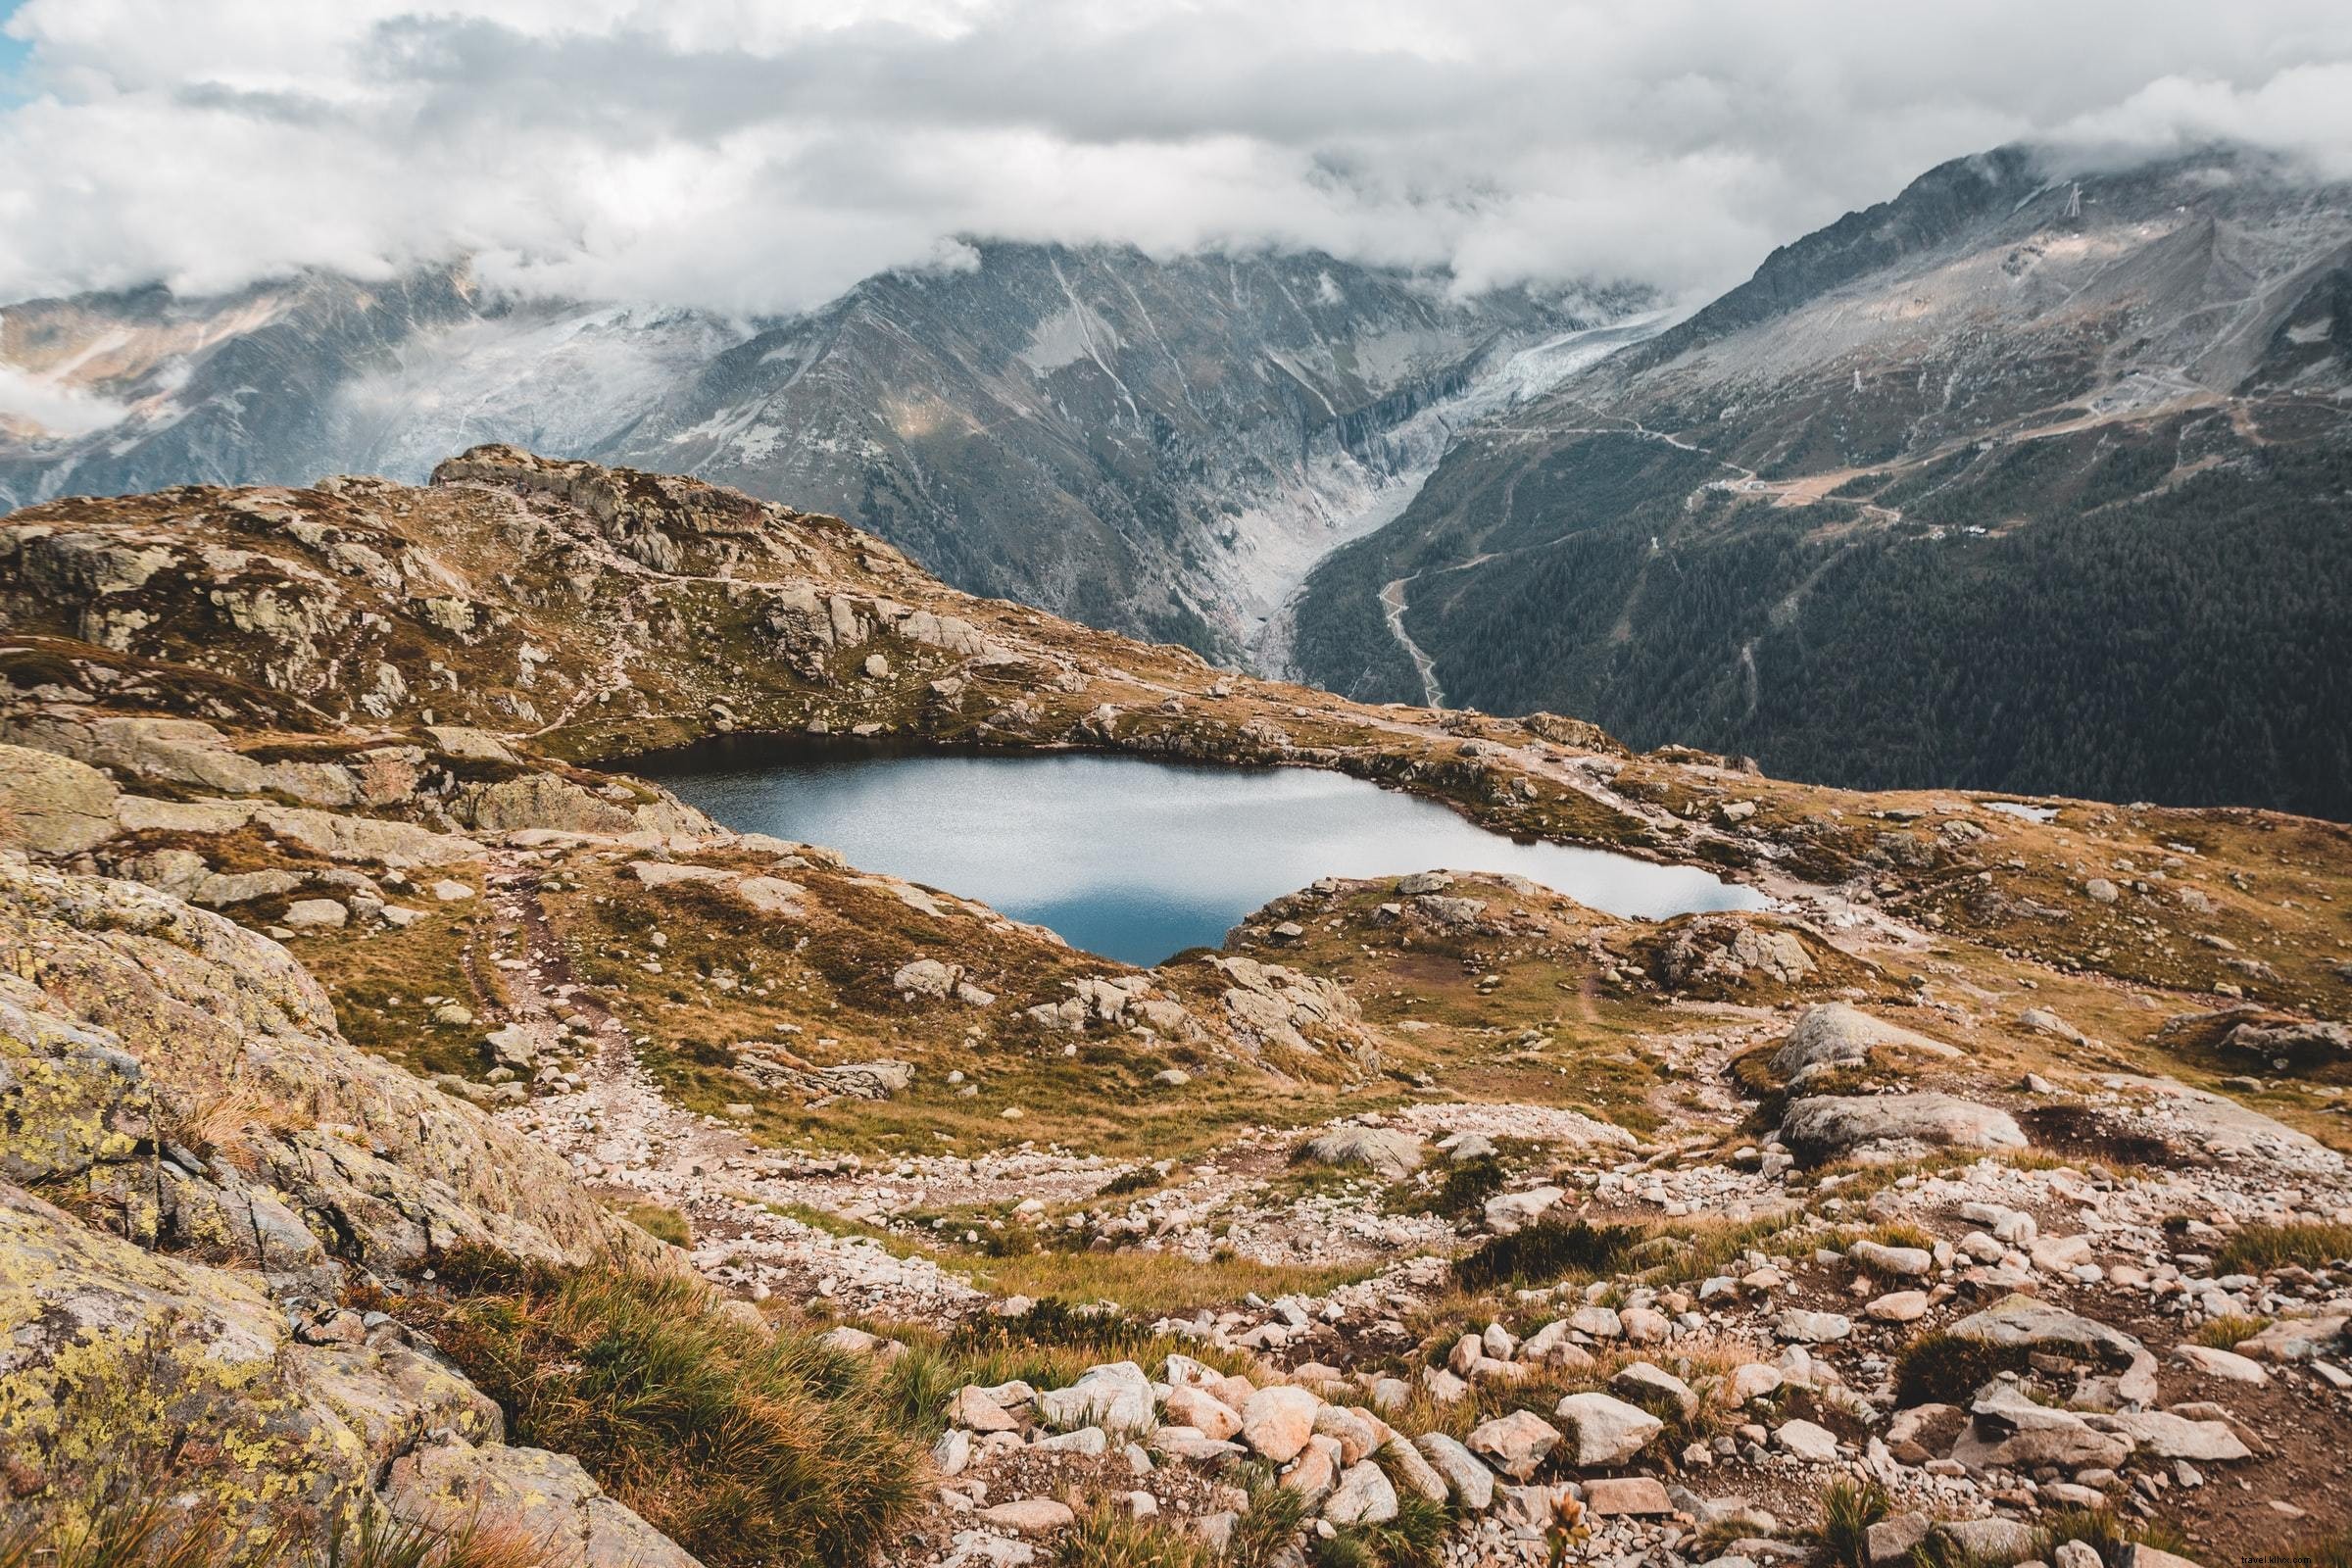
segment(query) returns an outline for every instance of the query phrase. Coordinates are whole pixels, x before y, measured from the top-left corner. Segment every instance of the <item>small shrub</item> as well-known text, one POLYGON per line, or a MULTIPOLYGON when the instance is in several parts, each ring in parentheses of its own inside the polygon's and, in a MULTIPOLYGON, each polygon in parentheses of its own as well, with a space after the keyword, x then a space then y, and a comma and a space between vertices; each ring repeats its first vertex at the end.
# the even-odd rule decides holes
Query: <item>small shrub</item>
POLYGON ((1494 1237, 1456 1265, 1456 1280, 1466 1289, 1474 1291, 1504 1283, 1549 1283, 1577 1274, 1595 1276, 1611 1273, 1645 1237, 1642 1228, 1630 1225, 1592 1224, 1580 1219, 1564 1221, 1545 1218, 1509 1235, 1494 1237))
POLYGON ((2300 1223, 2296 1224, 2248 1226, 2232 1234, 2215 1255, 2214 1264, 2217 1274, 2244 1273, 2261 1274, 2291 1266, 2318 1268, 2352 1260, 2352 1225, 2329 1223, 2300 1223))
POLYGON ((1894 1373, 1898 1404, 1932 1403, 1966 1404, 1971 1395, 2004 1371, 2024 1372, 2030 1364, 2030 1353, 2026 1347, 2004 1347, 1981 1340, 1935 1331, 1915 1338, 1899 1355, 1894 1373))
POLYGON ((1485 1203, 1502 1190, 1507 1174, 1500 1160, 1489 1154, 1451 1166, 1438 1184, 1429 1191, 1415 1193, 1393 1206, 1400 1209, 1433 1214, 1455 1220, 1469 1219, 1482 1214, 1485 1203))
POLYGON ((1165 1180, 1164 1176, 1151 1164, 1143 1164, 1134 1167, 1113 1178, 1097 1191, 1096 1197, 1104 1199, 1135 1195, 1158 1186, 1165 1180))

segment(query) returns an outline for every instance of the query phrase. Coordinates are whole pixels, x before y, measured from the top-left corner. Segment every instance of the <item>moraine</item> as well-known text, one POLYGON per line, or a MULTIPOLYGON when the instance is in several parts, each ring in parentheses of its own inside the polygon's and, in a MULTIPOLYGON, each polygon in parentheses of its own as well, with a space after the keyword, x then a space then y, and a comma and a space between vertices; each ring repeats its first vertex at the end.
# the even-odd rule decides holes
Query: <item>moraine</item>
POLYGON ((1301 769, 1231 769, 1092 755, 909 754, 740 739, 645 758, 632 764, 731 828, 838 849, 852 863, 982 900, 1011 916, 1051 927, 1075 946, 1146 966, 1192 946, 1213 946, 1250 911, 1319 878, 1399 875, 1436 867, 1519 874, 1612 915, 1656 918, 1704 910, 1763 906, 1762 896, 1694 867, 1662 865, 1604 851, 1515 841, 1480 828, 1442 806, 1340 774, 1301 769))

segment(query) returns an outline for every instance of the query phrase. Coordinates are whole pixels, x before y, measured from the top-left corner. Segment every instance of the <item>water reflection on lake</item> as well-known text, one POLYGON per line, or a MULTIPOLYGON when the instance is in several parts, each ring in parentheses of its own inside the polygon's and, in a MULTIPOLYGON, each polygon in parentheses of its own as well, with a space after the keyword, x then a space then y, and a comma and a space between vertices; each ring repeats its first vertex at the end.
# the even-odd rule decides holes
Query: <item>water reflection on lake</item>
POLYGON ((1614 915, 1659 917, 1690 911, 1764 906, 1762 896, 1694 867, 1665 866, 1603 851, 1511 842, 1436 804, 1325 770, 1201 767, 1119 757, 1070 754, 913 755, 787 747, 772 741, 719 741, 631 763, 730 828, 832 847, 860 868, 887 872, 984 902, 1016 918, 1048 925, 1079 948, 1149 965, 1190 946, 1213 946, 1249 912, 1318 878, 1396 875, 1436 867, 1516 873, 1614 915))

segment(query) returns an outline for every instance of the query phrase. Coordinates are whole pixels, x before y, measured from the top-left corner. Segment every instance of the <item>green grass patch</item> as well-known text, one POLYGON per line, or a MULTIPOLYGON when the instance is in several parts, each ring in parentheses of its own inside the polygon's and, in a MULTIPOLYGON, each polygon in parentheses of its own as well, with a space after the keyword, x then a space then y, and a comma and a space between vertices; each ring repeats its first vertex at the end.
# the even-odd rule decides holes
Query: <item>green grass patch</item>
POLYGON ((1181 1527, 1151 1519, 1137 1520, 1115 1506, 1106 1505, 1081 1510, 1074 1525, 1056 1541, 1055 1561, 1059 1568, 1218 1568, 1221 1558, 1204 1541, 1181 1527))
POLYGON ((668 1206, 651 1202, 631 1204, 622 1216, 656 1239, 680 1249, 692 1247, 691 1228, 684 1214, 668 1206))
POLYGON ((2352 1225, 2332 1223, 2300 1223, 2283 1225, 2253 1225, 2233 1233, 2215 1255, 2214 1266, 2218 1274, 2245 1273, 2261 1274, 2291 1266, 2318 1268, 2352 1260, 2352 1225))
POLYGON ((2189 1343, 2216 1349, 2233 1350, 2236 1345, 2255 1336, 2270 1326, 2273 1320, 2265 1317, 2227 1314, 2202 1323, 2189 1337, 2189 1343))

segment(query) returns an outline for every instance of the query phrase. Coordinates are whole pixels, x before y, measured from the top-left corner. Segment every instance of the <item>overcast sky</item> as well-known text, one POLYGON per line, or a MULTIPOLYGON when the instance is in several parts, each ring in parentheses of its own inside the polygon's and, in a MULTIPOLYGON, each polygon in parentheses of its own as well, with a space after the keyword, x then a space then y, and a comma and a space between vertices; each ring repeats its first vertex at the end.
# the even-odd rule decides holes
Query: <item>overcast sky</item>
POLYGON ((1933 163, 2022 137, 2153 148, 2227 134, 2286 148, 2338 173, 2352 172, 2352 0, 1621 0, 1592 6, 1549 0, 22 0, 3 30, 26 51, 0 84, 0 300, 148 281, 202 293, 313 265, 368 275, 466 252, 492 278, 533 291, 762 312, 808 307, 878 270, 956 261, 957 236, 1129 241, 1161 253, 1203 247, 1320 247, 1359 261, 1451 267, 1461 286, 1628 277, 1692 296, 1743 277, 1771 247, 1897 189, 1933 163))

